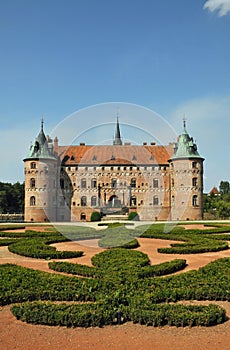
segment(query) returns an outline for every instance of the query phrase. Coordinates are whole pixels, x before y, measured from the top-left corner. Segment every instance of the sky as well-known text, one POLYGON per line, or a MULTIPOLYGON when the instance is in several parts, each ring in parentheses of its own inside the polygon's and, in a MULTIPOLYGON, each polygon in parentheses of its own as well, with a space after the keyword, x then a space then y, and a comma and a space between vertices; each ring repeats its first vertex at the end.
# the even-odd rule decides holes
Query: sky
POLYGON ((124 139, 135 143, 152 140, 174 142, 182 130, 182 119, 186 118, 187 130, 197 143, 200 155, 205 158, 204 188, 207 193, 214 185, 218 187, 221 180, 230 181, 229 143, 230 111, 230 0, 96 0, 0 0, 0 147, 1 161, 0 182, 24 181, 23 159, 27 156, 30 144, 39 133, 42 114, 45 122, 44 127, 47 134, 58 136, 60 144, 85 142, 93 144, 108 141, 113 135, 117 113, 118 114, 124 139))

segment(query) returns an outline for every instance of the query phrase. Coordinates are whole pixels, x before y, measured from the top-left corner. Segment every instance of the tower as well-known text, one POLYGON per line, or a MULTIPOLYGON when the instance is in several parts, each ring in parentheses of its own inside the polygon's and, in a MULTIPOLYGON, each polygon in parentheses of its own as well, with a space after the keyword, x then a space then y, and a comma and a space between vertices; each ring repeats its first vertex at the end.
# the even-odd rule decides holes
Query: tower
POLYGON ((113 143, 113 145, 122 145, 122 143, 120 131, 118 116, 117 117, 117 121, 116 126, 115 135, 113 143))
POLYGON ((52 140, 46 138, 43 128, 43 120, 42 118, 40 132, 32 145, 31 145, 28 156, 24 159, 25 181, 25 221, 29 222, 30 221, 40 222, 49 221, 56 221, 57 201, 56 195, 57 179, 57 168, 58 162, 53 153, 53 149, 52 140))
POLYGON ((171 195, 171 220, 200 220, 203 216, 203 202, 202 198, 203 194, 203 163, 204 159, 199 154, 197 150, 197 146, 186 130, 186 122, 184 119, 183 124, 183 133, 179 136, 178 141, 175 145, 174 154, 169 161, 170 165, 171 195))

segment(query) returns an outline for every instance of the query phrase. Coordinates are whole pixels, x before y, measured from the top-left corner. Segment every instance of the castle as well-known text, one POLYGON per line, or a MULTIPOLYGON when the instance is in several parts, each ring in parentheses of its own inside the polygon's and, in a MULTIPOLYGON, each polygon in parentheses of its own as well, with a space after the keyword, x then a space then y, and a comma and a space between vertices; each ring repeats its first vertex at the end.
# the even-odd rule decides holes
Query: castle
POLYGON ((203 210, 202 196, 203 192, 203 159, 199 154, 195 143, 186 130, 186 123, 184 122, 182 134, 178 137, 177 143, 170 143, 165 146, 157 145, 153 142, 148 145, 145 141, 142 145, 133 145, 122 142, 119 122, 117 118, 113 145, 98 145, 94 146, 85 144, 66 146, 59 146, 57 137, 53 140, 44 134, 43 120, 40 132, 31 147, 28 156, 24 159, 25 171, 25 222, 68 221, 90 221, 92 212, 98 211, 103 215, 109 215, 113 213, 127 213, 131 211, 137 212, 141 220, 202 220, 203 210))

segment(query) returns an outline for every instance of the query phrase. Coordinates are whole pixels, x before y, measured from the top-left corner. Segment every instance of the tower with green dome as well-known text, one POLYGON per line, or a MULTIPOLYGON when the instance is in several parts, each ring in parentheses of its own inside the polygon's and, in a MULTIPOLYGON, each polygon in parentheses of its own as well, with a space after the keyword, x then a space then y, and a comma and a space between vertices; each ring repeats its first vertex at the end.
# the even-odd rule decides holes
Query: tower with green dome
POLYGON ((56 189, 57 185, 57 174, 58 160, 53 151, 53 146, 51 140, 47 139, 44 133, 43 126, 43 120, 42 118, 40 131, 34 142, 30 147, 28 155, 24 160, 25 184, 25 221, 30 222, 35 222, 56 221, 57 205, 57 193, 56 189))
POLYGON ((174 154, 169 161, 170 165, 171 193, 171 220, 200 220, 203 216, 203 163, 204 159, 198 154, 197 146, 192 137, 190 137, 186 129, 186 122, 184 119, 183 124, 183 133, 178 137, 178 141, 175 145, 174 154))

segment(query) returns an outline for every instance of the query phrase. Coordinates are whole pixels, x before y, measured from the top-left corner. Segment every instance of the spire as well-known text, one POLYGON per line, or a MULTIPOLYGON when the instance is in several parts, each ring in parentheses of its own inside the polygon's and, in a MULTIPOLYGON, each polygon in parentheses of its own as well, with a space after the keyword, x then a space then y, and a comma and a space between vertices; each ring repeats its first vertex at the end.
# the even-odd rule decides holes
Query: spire
POLYGON ((122 145, 122 142, 120 132, 119 122, 118 113, 117 116, 117 121, 116 126, 115 135, 113 143, 113 145, 122 145))
POLYGON ((42 113, 41 124, 41 129, 43 132, 44 121, 44 117, 42 113))
POLYGON ((184 113, 183 122, 183 134, 187 134, 186 125, 186 121, 187 121, 184 113))

